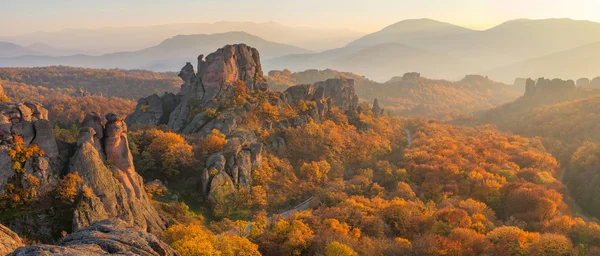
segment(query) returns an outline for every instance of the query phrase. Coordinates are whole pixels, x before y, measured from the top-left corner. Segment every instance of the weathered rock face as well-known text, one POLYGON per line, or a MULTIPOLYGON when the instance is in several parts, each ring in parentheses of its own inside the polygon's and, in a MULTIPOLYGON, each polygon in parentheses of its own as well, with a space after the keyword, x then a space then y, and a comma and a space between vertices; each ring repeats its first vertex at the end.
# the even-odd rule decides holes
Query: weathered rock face
POLYGON ((68 235, 62 239, 55 245, 36 245, 19 248, 9 255, 19 256, 32 255, 105 255, 109 254, 122 255, 131 255, 156 256, 161 255, 170 256, 179 254, 152 234, 147 233, 137 227, 117 219, 109 219, 103 221, 97 222, 86 228, 68 235))
POLYGON ((316 103, 317 107, 311 115, 312 119, 318 122, 332 107, 337 107, 346 112, 355 109, 358 105, 358 98, 356 95, 354 87, 354 79, 330 79, 310 85, 298 85, 290 87, 283 93, 282 98, 288 104, 294 104, 301 100, 306 101, 311 101, 316 103))
MULTIPOLYGON (((183 67, 179 75, 183 81, 179 95, 167 94, 161 97, 155 95, 139 100, 135 112, 126 119, 127 125, 138 124, 168 124, 169 128, 175 131, 185 133, 199 133, 205 126, 214 127, 223 127, 232 131, 235 126, 235 121, 230 119, 220 122, 207 116, 200 110, 208 107, 217 108, 219 101, 232 94, 231 85, 239 80, 244 82, 249 91, 267 90, 268 86, 263 76, 258 50, 243 44, 228 45, 207 56, 199 55, 198 60, 198 72, 196 73, 192 64, 188 63, 183 67)), ((207 131, 213 130, 206 128, 207 131)))
POLYGON ((6 227, 2 225, 0 225, 0 255, 5 255, 12 252, 13 251, 19 247, 23 246, 23 244, 21 240, 16 233, 15 233, 6 227))
POLYGON ((556 96, 563 97, 568 96, 574 94, 576 90, 576 86, 574 81, 570 80, 553 79, 553 80, 543 78, 539 78, 536 82, 529 78, 526 82, 525 92, 524 97, 539 97, 556 96))
POLYGON ((39 194, 43 194, 51 190, 56 183, 55 173, 58 151, 58 147, 53 132, 53 126, 48 119, 48 111, 39 104, 35 103, 0 103, 0 194, 4 193, 4 187, 10 178, 14 176, 15 172, 12 168, 12 160, 8 153, 11 144, 15 142, 16 135, 21 138, 24 146, 37 145, 45 154, 41 157, 34 156, 27 161, 24 166, 27 174, 32 175, 40 179, 40 189, 39 194))
POLYGON ((181 97, 172 93, 166 93, 162 96, 154 95, 138 100, 138 104, 134 113, 128 116, 124 121, 129 125, 138 124, 155 125, 168 124, 170 114, 177 106, 181 102, 181 97))
POLYGON ((165 229, 165 224, 153 207, 144 189, 142 178, 135 172, 131 153, 128 147, 127 128, 123 120, 115 114, 108 114, 106 126, 103 126, 96 114, 92 113, 87 116, 77 142, 78 148, 70 162, 69 172, 78 172, 83 180, 84 189, 93 192, 84 194, 74 211, 73 230, 77 230, 87 227, 92 223, 110 217, 116 217, 149 232, 159 232, 165 229))
POLYGON ((246 187, 252 185, 252 171, 256 170, 260 165, 262 157, 263 144, 258 142, 256 135, 251 131, 243 130, 239 130, 230 134, 227 138, 227 143, 224 147, 223 152, 216 153, 209 156, 206 161, 205 168, 201 177, 201 182, 200 186, 203 195, 210 199, 215 204, 223 203, 222 201, 230 195, 235 193, 235 185, 246 187))
MULTIPOLYGON (((236 186, 243 187, 252 185, 252 171, 260 166, 263 147, 254 133, 241 127, 243 114, 253 111, 260 105, 259 100, 251 95, 259 94, 269 98, 269 104, 279 108, 302 101, 309 102, 314 107, 297 117, 282 121, 265 120, 261 125, 268 127, 275 125, 279 127, 300 126, 312 119, 318 123, 334 106, 345 112, 351 112, 357 109, 358 101, 354 87, 354 79, 331 79, 310 85, 299 85, 291 87, 285 92, 281 93, 268 92, 268 87, 261 66, 258 50, 242 44, 228 45, 205 57, 201 54, 198 58, 198 71, 194 72, 193 64, 187 63, 178 75, 183 81, 180 93, 176 96, 167 95, 160 97, 155 95, 140 100, 135 112, 126 119, 127 124, 167 124, 170 129, 176 132, 206 136, 214 129, 226 135, 227 141, 223 151, 206 157, 204 169, 197 184, 201 194, 217 204, 226 203, 222 200, 236 192, 236 186), (231 100, 236 95, 235 91, 238 81, 244 81, 248 99, 242 103, 233 104, 231 100), (165 102, 170 102, 167 108, 165 102)), ((285 140, 280 137, 272 146, 280 149, 285 149, 285 140)), ((109 147, 105 147, 110 159, 109 147)), ((89 200, 90 205, 95 203, 89 200)))

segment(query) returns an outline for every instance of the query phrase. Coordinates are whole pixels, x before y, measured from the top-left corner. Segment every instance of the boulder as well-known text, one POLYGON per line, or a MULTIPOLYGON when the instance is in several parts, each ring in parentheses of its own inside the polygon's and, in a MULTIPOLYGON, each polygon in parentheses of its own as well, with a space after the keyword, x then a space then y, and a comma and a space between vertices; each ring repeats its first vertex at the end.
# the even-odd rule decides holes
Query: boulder
POLYGON ((19 247, 23 246, 24 245, 18 235, 11 230, 6 227, 2 225, 0 225, 0 255, 5 255, 10 253, 19 247))
POLYGON ((138 103, 134 112, 125 119, 126 124, 130 126, 135 124, 154 125, 168 124, 170 114, 177 106, 181 101, 180 97, 172 93, 165 93, 162 97, 155 94, 148 97, 138 100, 138 103))
POLYGON ((153 235, 145 232, 137 227, 118 219, 108 219, 102 221, 96 222, 86 228, 68 235, 62 239, 55 245, 35 245, 19 248, 10 254, 15 256, 36 255, 105 255, 109 254, 113 255, 131 255, 154 256, 163 255, 168 256, 180 254, 153 235))

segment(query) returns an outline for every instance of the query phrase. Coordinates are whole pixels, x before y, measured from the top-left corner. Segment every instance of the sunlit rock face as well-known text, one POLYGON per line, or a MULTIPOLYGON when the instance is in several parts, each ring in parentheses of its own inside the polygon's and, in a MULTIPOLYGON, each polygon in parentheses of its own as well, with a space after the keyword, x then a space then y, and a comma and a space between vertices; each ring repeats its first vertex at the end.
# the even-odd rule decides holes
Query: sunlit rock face
POLYGON ((23 246, 23 243, 17 234, 12 231, 6 227, 2 225, 0 225, 0 255, 5 255, 10 253, 19 247, 23 246))
POLYGON ((93 113, 87 115, 83 123, 77 143, 77 150, 71 159, 69 169, 72 173, 77 172, 82 177, 84 190, 88 190, 92 193, 85 193, 74 211, 73 230, 78 230, 86 227, 95 222, 111 217, 115 217, 132 224, 146 231, 156 233, 165 229, 165 223, 152 206, 143 186, 143 179, 135 172, 132 156, 128 146, 127 127, 122 118, 113 113, 106 115, 106 125, 102 124, 97 114, 93 113))

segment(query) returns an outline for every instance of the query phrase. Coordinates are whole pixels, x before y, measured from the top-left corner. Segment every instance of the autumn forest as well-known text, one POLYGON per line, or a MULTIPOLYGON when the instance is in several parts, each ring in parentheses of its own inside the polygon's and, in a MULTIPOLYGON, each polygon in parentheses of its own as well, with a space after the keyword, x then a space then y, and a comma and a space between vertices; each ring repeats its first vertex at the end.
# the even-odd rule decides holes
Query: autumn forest
MULTIPOLYGON (((101 47, 84 55, 39 55, 45 47, 31 45, 23 55, 5 55, 0 34, 0 255, 189 255, 193 256, 316 255, 332 256, 391 255, 505 256, 512 255, 564 256, 600 255, 600 134, 600 77, 574 72, 544 78, 510 73, 511 82, 495 74, 512 70, 508 63, 544 67, 536 62, 550 63, 550 56, 518 61, 517 52, 526 55, 574 45, 561 40, 526 51, 505 40, 515 55, 495 56, 457 39, 459 35, 490 44, 490 50, 507 50, 495 42, 479 39, 480 33, 501 41, 495 32, 524 36, 521 30, 511 31, 513 23, 477 32, 424 19, 395 24, 342 46, 321 52, 244 35, 252 43, 239 43, 234 35, 201 35, 192 42, 180 34, 148 49, 101 54, 101 47), (482 72, 464 72, 462 68, 491 65, 483 56, 505 67, 482 72), (114 58, 128 64, 118 68, 85 63, 114 58), (51 65, 24 65, 24 61, 39 58, 51 65), (134 65, 134 61, 148 61, 147 66, 134 65), (175 62, 181 70, 168 69, 175 62), (376 66, 387 62, 390 69, 376 66), (366 63, 349 65, 357 59, 366 63)), ((311 39, 334 45, 335 30, 299 28, 281 38, 300 33, 328 33, 311 39)), ((277 25, 245 23, 243 28, 275 38, 277 25)), ((189 30, 165 25, 151 28, 156 32, 189 30)), ((224 22, 205 26, 243 26, 224 22)), ((123 47, 117 39, 106 47, 123 47)), ((56 41, 66 30, 48 38, 56 41)), ((551 23, 557 29, 568 27, 551 23)))

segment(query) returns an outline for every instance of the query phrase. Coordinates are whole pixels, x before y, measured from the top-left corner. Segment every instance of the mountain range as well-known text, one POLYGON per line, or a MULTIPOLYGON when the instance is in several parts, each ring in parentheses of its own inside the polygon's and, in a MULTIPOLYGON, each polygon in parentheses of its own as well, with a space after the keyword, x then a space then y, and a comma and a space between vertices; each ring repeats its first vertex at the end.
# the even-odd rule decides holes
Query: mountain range
POLYGON ((97 56, 85 55, 59 56, 61 57, 28 55, 6 58, 0 58, 0 66, 5 67, 18 67, 41 66, 59 65, 74 66, 79 66, 91 68, 104 68, 147 69, 157 71, 173 71, 181 68, 181 63, 190 62, 194 63, 198 60, 189 56, 197 56, 202 53, 210 52, 227 44, 236 43, 245 43, 253 46, 260 50, 262 57, 267 59, 288 54, 296 54, 309 53, 310 51, 305 49, 289 45, 267 41, 263 39, 245 32, 229 32, 209 35, 181 35, 170 38, 155 46, 136 51, 111 53, 97 56))
MULTIPOLYGON (((430 77, 457 79, 467 73, 489 74, 492 78, 510 83, 520 72, 511 72, 511 70, 522 71, 519 66, 522 62, 529 63, 542 56, 549 55, 590 44, 600 42, 600 23, 567 19, 528 20, 524 19, 509 21, 487 30, 477 31, 429 19, 418 20, 405 20, 353 41, 345 47, 316 54, 283 56, 267 62, 266 67, 281 67, 286 66, 295 71, 310 68, 330 68, 361 73, 375 80, 386 80, 391 76, 413 71, 424 73, 430 77), (366 67, 361 63, 347 62, 348 57, 365 52, 386 55, 386 59, 370 60, 376 64, 366 67), (429 58, 439 58, 439 61, 432 61, 421 58, 424 50, 429 58), (396 51, 388 51, 391 43, 403 46, 396 46, 396 51)), ((548 67, 544 72, 533 72, 527 75, 534 76, 550 73, 563 67, 562 59, 548 57, 543 64, 548 67)), ((598 76, 593 70, 575 73, 563 72, 564 78, 576 79, 582 76, 598 76)), ((566 53, 574 62, 583 63, 585 56, 572 56, 566 53)), ((372 57, 364 55, 360 57, 365 61, 372 57)), ((596 51, 587 53, 588 56, 600 53, 596 51)))
POLYGON ((315 51, 320 51, 333 48, 341 47, 365 33, 344 29, 329 29, 287 26, 274 22, 257 23, 253 22, 236 22, 222 21, 213 23, 186 23, 136 27, 110 27, 94 29, 66 29, 54 32, 40 32, 28 33, 20 36, 0 37, 0 41, 6 41, 21 45, 29 45, 37 43, 41 43, 58 48, 72 49, 71 54, 99 55, 124 51, 134 51, 154 46, 166 39, 179 35, 206 34, 211 34, 238 31, 243 31, 264 38, 265 40, 294 45, 315 51))
POLYGON ((488 76, 492 79, 508 83, 519 77, 559 76, 564 79, 577 79, 581 77, 597 77, 599 72, 594 67, 600 57, 600 23, 570 19, 512 20, 486 30, 480 31, 430 19, 403 20, 366 36, 352 31, 287 27, 273 22, 259 23, 223 22, 207 24, 180 24, 135 28, 108 28, 96 30, 65 30, 53 33, 36 33, 5 39, 14 42, 0 44, 0 66, 33 66, 66 65, 101 68, 141 68, 159 71, 178 71, 182 61, 195 62, 189 56, 210 52, 226 44, 245 43, 261 50, 264 69, 300 71, 308 69, 333 69, 357 73, 379 81, 386 81, 391 77, 410 72, 419 72, 428 77, 457 80, 467 74, 478 74, 488 76), (108 54, 74 54, 78 45, 94 45, 96 50, 87 52, 102 52, 101 45, 111 49, 122 49, 108 54), (173 33, 167 40, 159 41, 158 36, 173 33), (195 31, 203 31, 207 33, 184 35, 195 31), (154 41, 154 45, 135 48, 154 41), (29 47, 21 47, 13 43, 22 43, 29 47), (66 48, 56 48, 51 45, 59 45, 66 48))

